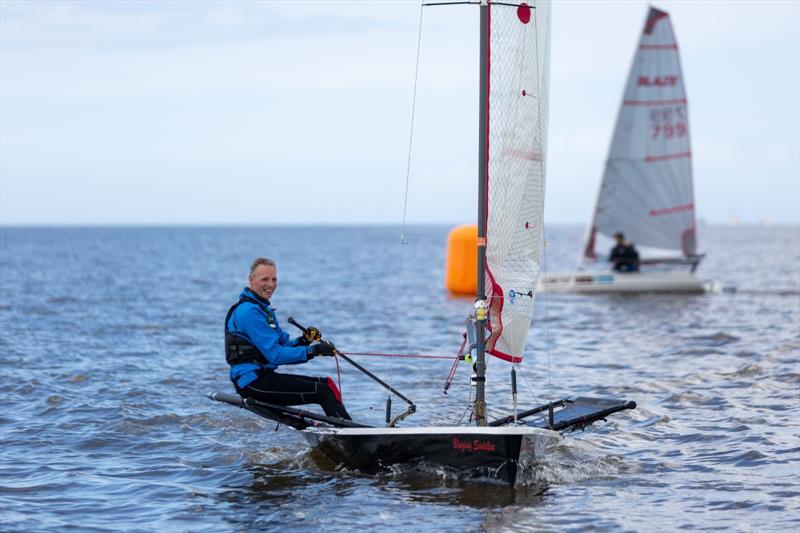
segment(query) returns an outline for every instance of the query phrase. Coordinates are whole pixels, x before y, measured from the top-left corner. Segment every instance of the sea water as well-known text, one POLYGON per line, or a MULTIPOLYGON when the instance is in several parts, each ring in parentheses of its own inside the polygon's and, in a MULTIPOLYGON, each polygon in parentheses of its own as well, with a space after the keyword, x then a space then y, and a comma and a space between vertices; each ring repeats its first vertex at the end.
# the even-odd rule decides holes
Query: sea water
MULTIPOLYGON (((468 417, 470 369, 463 362, 447 395, 441 392, 451 364, 450 359, 390 357, 394 354, 453 355, 458 347, 471 300, 449 297, 443 287, 447 227, 411 227, 404 246, 395 227, 122 228, 4 228, 0 229, 0 528, 4 531, 95 531, 364 530, 393 531, 736 530, 787 531, 800 529, 800 230, 796 227, 702 227, 698 239, 707 257, 696 274, 729 287, 719 294, 612 296, 538 295, 524 363, 518 369, 521 408, 572 394, 617 397, 637 401, 638 407, 563 438, 547 453, 530 483, 514 488, 467 483, 444 472, 400 469, 372 476, 341 469, 308 447, 300 434, 247 412, 206 398, 207 391, 232 391, 222 351, 224 315, 246 282, 250 261, 260 255, 278 262, 279 287, 273 300, 284 329, 295 334, 286 317, 317 327, 343 351, 387 354, 354 358, 416 402, 418 409, 403 425, 453 424, 468 417)), ((381 425, 387 393, 343 361, 320 358, 289 371, 339 378, 346 405, 356 419, 381 425)), ((550 226, 545 267, 551 271, 572 269, 580 248, 583 227, 550 226)), ((508 415, 511 402, 508 363, 489 360, 488 403, 492 416, 508 415)), ((395 415, 404 406, 394 398, 395 415)))

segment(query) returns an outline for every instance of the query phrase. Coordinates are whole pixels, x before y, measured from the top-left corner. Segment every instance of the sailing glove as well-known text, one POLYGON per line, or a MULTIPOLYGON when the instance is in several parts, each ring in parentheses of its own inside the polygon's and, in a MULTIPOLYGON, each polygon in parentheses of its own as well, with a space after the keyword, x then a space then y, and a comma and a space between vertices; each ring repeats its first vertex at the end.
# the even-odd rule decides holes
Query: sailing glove
POLYGON ((317 328, 312 326, 312 327, 307 328, 303 334, 302 338, 305 344, 308 345, 312 343, 321 339, 321 332, 317 328))
POLYGON ((333 343, 323 340, 317 344, 312 347, 312 352, 314 356, 334 356, 336 349, 333 343))

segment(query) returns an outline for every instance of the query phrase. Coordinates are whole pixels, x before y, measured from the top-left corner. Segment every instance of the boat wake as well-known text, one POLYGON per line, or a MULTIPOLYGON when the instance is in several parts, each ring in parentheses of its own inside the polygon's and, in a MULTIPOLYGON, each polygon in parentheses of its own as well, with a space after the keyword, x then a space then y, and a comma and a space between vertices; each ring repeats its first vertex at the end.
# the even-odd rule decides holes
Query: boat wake
POLYGON ((547 452, 540 460, 518 472, 517 486, 547 487, 552 485, 571 484, 597 478, 612 478, 630 470, 622 458, 616 455, 604 454, 591 443, 584 442, 580 440, 567 438, 548 448, 547 452))
MULTIPOLYGON (((537 460, 518 467, 516 482, 512 487, 540 493, 552 485, 569 484, 599 478, 613 478, 632 469, 620 456, 606 454, 593 443, 567 437, 552 439, 540 453, 537 460)), ((309 448, 298 453, 293 462, 300 468, 316 468, 329 472, 335 471, 350 476, 361 476, 372 479, 379 483, 391 481, 406 484, 415 490, 425 487, 457 487, 464 488, 489 484, 508 489, 508 483, 500 480, 494 472, 459 471, 434 463, 418 462, 392 465, 376 473, 365 473, 334 462, 317 448, 309 448)))

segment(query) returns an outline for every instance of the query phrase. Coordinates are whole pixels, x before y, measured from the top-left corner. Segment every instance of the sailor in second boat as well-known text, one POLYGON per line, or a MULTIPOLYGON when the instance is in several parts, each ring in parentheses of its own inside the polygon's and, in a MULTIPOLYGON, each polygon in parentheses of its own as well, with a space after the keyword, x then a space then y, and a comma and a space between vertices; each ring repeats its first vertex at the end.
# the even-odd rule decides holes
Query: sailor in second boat
POLYGON ((639 269, 639 255, 633 244, 626 240, 623 232, 618 232, 614 234, 616 245, 612 249, 609 256, 609 262, 611 262, 613 270, 620 272, 637 272, 639 269))
POLYGON ((276 372, 276 368, 281 365, 305 363, 317 356, 334 356, 335 348, 332 343, 320 340, 321 336, 318 328, 310 327, 303 336, 293 339, 279 327, 276 315, 270 304, 270 299, 277 287, 277 271, 275 262, 265 258, 258 258, 251 264, 249 284, 240 295, 240 300, 229 309, 225 322, 225 344, 226 360, 231 366, 230 377, 237 392, 242 396, 277 405, 288 406, 315 403, 320 405, 328 416, 351 419, 342 402, 340 392, 331 378, 311 377, 276 372))

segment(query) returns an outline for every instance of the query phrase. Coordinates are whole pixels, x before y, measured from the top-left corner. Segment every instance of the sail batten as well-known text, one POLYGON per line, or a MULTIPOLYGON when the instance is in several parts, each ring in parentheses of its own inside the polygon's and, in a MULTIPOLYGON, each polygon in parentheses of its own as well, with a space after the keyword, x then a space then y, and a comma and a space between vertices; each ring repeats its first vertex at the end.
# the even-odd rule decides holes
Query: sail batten
POLYGON ((489 334, 486 340, 486 353, 514 362, 521 362, 533 310, 534 298, 541 266, 546 159, 550 7, 548 2, 521 3, 517 5, 489 2, 489 62, 487 194, 486 225, 487 229, 485 278, 489 309, 489 334))
POLYGON ((641 246, 675 251, 687 255, 696 255, 695 212, 687 99, 677 44, 668 13, 654 8, 650 8, 628 78, 618 116, 593 217, 589 226, 584 253, 584 259, 596 259, 595 241, 597 233, 610 237, 620 230, 630 240, 641 246))

